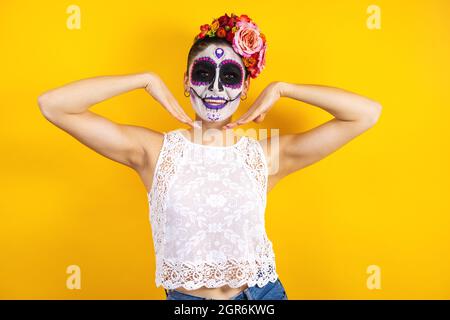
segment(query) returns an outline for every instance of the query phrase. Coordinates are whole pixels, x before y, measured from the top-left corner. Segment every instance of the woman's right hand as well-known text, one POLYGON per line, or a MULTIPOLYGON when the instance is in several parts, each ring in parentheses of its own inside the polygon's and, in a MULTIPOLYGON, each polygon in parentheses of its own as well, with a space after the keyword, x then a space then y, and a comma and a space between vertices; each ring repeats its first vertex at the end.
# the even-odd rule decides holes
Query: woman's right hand
POLYGON ((167 87, 164 82, 156 73, 150 72, 149 75, 149 79, 147 84, 144 89, 157 101, 173 116, 181 122, 189 125, 193 127, 195 126, 194 122, 185 112, 171 92, 167 87))

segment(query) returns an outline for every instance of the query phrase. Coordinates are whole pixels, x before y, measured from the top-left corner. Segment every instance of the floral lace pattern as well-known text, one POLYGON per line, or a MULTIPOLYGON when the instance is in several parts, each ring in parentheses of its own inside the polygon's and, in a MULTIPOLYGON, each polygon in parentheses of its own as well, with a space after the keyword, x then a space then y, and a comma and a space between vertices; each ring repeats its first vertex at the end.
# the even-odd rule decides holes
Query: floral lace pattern
POLYGON ((278 277, 275 266, 275 260, 272 243, 267 237, 264 218, 266 203, 267 181, 267 166, 262 148, 257 141, 249 137, 242 137, 237 144, 225 147, 218 147, 202 145, 191 142, 177 129, 164 135, 164 140, 156 166, 152 187, 149 193, 150 220, 156 256, 156 286, 162 285, 167 289, 174 289, 181 286, 190 290, 205 286, 209 288, 219 287, 226 284, 232 287, 239 287, 245 284, 263 286, 269 281, 275 282, 278 277))

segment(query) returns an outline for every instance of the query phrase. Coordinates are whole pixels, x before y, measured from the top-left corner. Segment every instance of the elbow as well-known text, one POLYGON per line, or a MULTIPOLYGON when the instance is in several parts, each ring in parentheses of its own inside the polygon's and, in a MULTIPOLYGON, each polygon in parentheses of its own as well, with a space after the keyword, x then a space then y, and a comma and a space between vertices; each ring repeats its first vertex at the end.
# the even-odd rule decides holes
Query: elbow
POLYGON ((369 124, 371 126, 375 125, 378 121, 380 117, 382 109, 382 105, 378 102, 377 101, 373 101, 368 107, 368 109, 367 113, 364 118, 364 122, 369 124))
POLYGON ((46 92, 37 97, 37 102, 41 113, 46 119, 50 120, 52 115, 52 109, 54 109, 53 104, 54 104, 50 95, 48 92, 46 92))

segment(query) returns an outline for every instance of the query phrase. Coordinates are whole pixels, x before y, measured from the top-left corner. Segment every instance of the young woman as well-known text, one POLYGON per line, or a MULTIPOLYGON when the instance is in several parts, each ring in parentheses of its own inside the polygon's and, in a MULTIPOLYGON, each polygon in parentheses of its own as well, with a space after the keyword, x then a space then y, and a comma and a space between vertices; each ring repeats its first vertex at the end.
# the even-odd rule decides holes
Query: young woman
POLYGON ((379 103, 351 92, 331 87, 274 81, 264 89, 246 113, 235 121, 230 121, 241 101, 246 98, 251 78, 256 78, 265 66, 266 39, 254 22, 246 15, 225 14, 208 25, 201 26, 188 55, 187 69, 184 75, 185 96, 189 98, 195 113, 195 121, 190 119, 159 76, 153 72, 83 79, 43 93, 38 99, 41 112, 51 122, 100 154, 130 167, 137 171, 147 189, 150 209, 150 219, 156 256, 156 285, 165 287, 167 299, 287 299, 287 295, 276 271, 273 247, 265 232, 264 217, 267 193, 284 177, 322 159, 373 126, 380 116, 381 108, 379 103), (162 133, 143 127, 115 123, 89 110, 94 104, 134 89, 144 89, 177 119, 190 127, 162 133), (305 132, 258 139, 246 135, 238 136, 233 128, 253 121, 259 124, 280 97, 290 98, 319 107, 335 116, 332 120, 305 132))

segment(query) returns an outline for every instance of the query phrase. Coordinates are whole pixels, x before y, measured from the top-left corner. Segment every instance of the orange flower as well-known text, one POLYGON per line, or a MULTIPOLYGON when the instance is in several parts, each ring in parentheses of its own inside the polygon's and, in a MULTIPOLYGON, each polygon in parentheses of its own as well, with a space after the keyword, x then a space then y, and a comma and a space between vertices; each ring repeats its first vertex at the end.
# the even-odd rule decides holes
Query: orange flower
POLYGON ((244 64, 247 68, 255 65, 257 61, 254 57, 250 57, 248 58, 244 57, 243 60, 244 64))
POLYGON ((219 27, 216 33, 217 37, 222 38, 224 38, 226 36, 226 32, 224 28, 223 27, 219 27))
POLYGON ((216 19, 214 19, 213 23, 211 25, 211 31, 214 32, 219 28, 219 21, 216 19))

